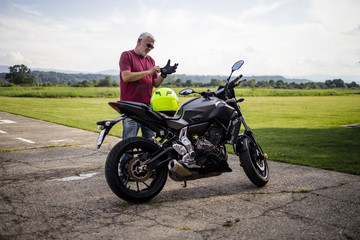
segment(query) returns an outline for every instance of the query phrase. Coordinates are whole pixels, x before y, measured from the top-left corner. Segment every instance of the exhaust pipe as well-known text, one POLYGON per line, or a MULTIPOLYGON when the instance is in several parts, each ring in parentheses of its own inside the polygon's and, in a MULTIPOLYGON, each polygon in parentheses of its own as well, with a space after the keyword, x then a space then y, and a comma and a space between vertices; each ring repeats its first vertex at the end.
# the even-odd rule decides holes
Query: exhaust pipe
POLYGON ((170 172, 178 177, 187 177, 192 175, 192 172, 191 172, 185 168, 184 167, 184 166, 177 161, 175 160, 171 160, 168 167, 170 172))
POLYGON ((175 160, 171 160, 168 167, 169 171, 169 176, 172 180, 177 181, 186 181, 193 180, 201 178, 205 178, 214 176, 218 176, 222 174, 222 172, 212 172, 205 174, 201 174, 197 172, 186 169, 182 164, 175 160))

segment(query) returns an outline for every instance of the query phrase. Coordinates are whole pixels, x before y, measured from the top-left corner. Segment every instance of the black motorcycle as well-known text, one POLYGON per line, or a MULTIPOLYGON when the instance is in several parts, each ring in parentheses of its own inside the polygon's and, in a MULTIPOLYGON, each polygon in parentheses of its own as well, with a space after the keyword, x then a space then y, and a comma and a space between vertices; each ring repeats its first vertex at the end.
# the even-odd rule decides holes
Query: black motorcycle
MULTIPOLYGON (((128 117, 146 126, 156 133, 156 138, 151 140, 140 137, 129 138, 119 142, 112 149, 107 158, 105 168, 105 174, 108 185, 117 196, 129 202, 139 203, 147 201, 155 197, 163 189, 169 173, 170 178, 176 181, 184 181, 186 187, 186 181, 216 176, 232 171, 227 162, 228 158, 226 144, 233 145, 235 154, 239 156, 241 165, 249 179, 258 187, 264 186, 269 181, 269 172, 267 160, 267 154, 263 152, 254 135, 246 122, 238 104, 245 99, 235 99, 234 88, 244 81, 241 75, 230 81, 232 74, 242 66, 244 61, 240 60, 234 64, 230 75, 225 86, 220 86, 216 92, 201 92, 199 97, 194 98, 183 104, 177 112, 172 116, 159 112, 154 111, 145 104, 126 101, 111 102, 108 104, 122 115, 112 120, 101 121, 97 123, 102 130, 99 135, 97 143, 99 149, 104 139, 114 125, 128 117), (244 127, 244 132, 239 134, 241 123, 244 127)), ((184 89, 178 94, 185 95, 198 93, 191 89, 184 89)))

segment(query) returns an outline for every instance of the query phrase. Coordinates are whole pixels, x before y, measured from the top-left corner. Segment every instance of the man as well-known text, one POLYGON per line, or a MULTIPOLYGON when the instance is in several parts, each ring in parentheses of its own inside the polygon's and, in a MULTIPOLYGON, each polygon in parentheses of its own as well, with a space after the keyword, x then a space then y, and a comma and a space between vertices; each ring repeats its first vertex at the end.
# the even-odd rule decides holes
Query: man
MULTIPOLYGON (((120 100, 125 101, 130 101, 144 103, 150 105, 150 100, 152 95, 153 87, 159 87, 162 83, 168 74, 176 73, 177 64, 170 66, 170 59, 164 68, 160 68, 159 66, 155 65, 155 61, 148 54, 154 47, 155 38, 150 33, 146 32, 139 36, 135 49, 123 52, 121 55, 119 63, 120 71, 120 85, 121 91, 120 96, 120 100), (159 76, 158 73, 162 73, 159 76)), ((151 138, 155 135, 153 131, 129 118, 126 118, 123 122, 123 139, 136 136, 140 127, 143 135, 142 136, 146 138, 151 138)))

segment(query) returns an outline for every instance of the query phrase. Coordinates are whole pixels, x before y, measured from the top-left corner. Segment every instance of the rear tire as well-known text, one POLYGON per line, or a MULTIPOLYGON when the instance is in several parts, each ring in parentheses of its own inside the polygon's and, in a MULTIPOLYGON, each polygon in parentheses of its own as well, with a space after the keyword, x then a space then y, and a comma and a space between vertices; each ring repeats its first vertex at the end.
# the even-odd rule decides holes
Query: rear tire
POLYGON ((115 145, 108 155, 105 166, 105 176, 110 189, 119 197, 126 201, 134 203, 140 203, 148 201, 157 195, 163 188, 167 179, 168 170, 167 166, 147 172, 139 172, 137 168, 143 161, 148 160, 149 154, 153 153, 158 150, 159 146, 151 140, 139 137, 132 137, 124 140, 115 145))
POLYGON ((269 171, 268 164, 266 159, 260 159, 259 155, 260 153, 256 146, 256 144, 248 137, 243 140, 245 145, 246 147, 247 145, 247 150, 239 153, 239 156, 241 164, 246 174, 252 183, 259 187, 264 187, 262 186, 266 185, 269 180, 269 171))

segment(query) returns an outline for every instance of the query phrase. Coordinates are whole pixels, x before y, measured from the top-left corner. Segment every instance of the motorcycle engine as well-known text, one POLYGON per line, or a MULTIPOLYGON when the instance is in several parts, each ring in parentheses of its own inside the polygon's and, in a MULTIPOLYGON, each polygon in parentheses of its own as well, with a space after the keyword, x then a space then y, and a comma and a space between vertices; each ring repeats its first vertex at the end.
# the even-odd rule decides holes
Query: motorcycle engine
POLYGON ((216 154, 217 153, 217 149, 211 142, 207 140, 203 137, 198 139, 197 139, 195 143, 196 149, 199 150, 201 149, 209 151, 216 154))
POLYGON ((204 137, 201 137, 197 139, 195 143, 196 149, 201 149, 209 151, 215 154, 217 154, 218 150, 217 147, 221 140, 223 136, 224 132, 224 130, 220 127, 216 125, 214 125, 209 128, 209 129, 204 135, 204 137))
POLYGON ((209 141, 215 146, 219 146, 218 145, 222 139, 225 133, 224 134, 224 129, 217 124, 213 124, 209 129, 204 135, 205 138, 209 141))
POLYGON ((172 148, 181 156, 181 160, 179 159, 181 163, 186 165, 189 168, 200 168, 199 172, 200 171, 207 172, 212 172, 217 171, 223 167, 227 168, 228 164, 221 164, 222 160, 226 163, 227 157, 226 151, 224 152, 219 149, 223 149, 220 145, 221 142, 225 133, 224 129, 215 123, 207 130, 203 136, 198 136, 198 138, 193 138, 191 142, 185 135, 180 139, 181 143, 174 142, 172 148))

